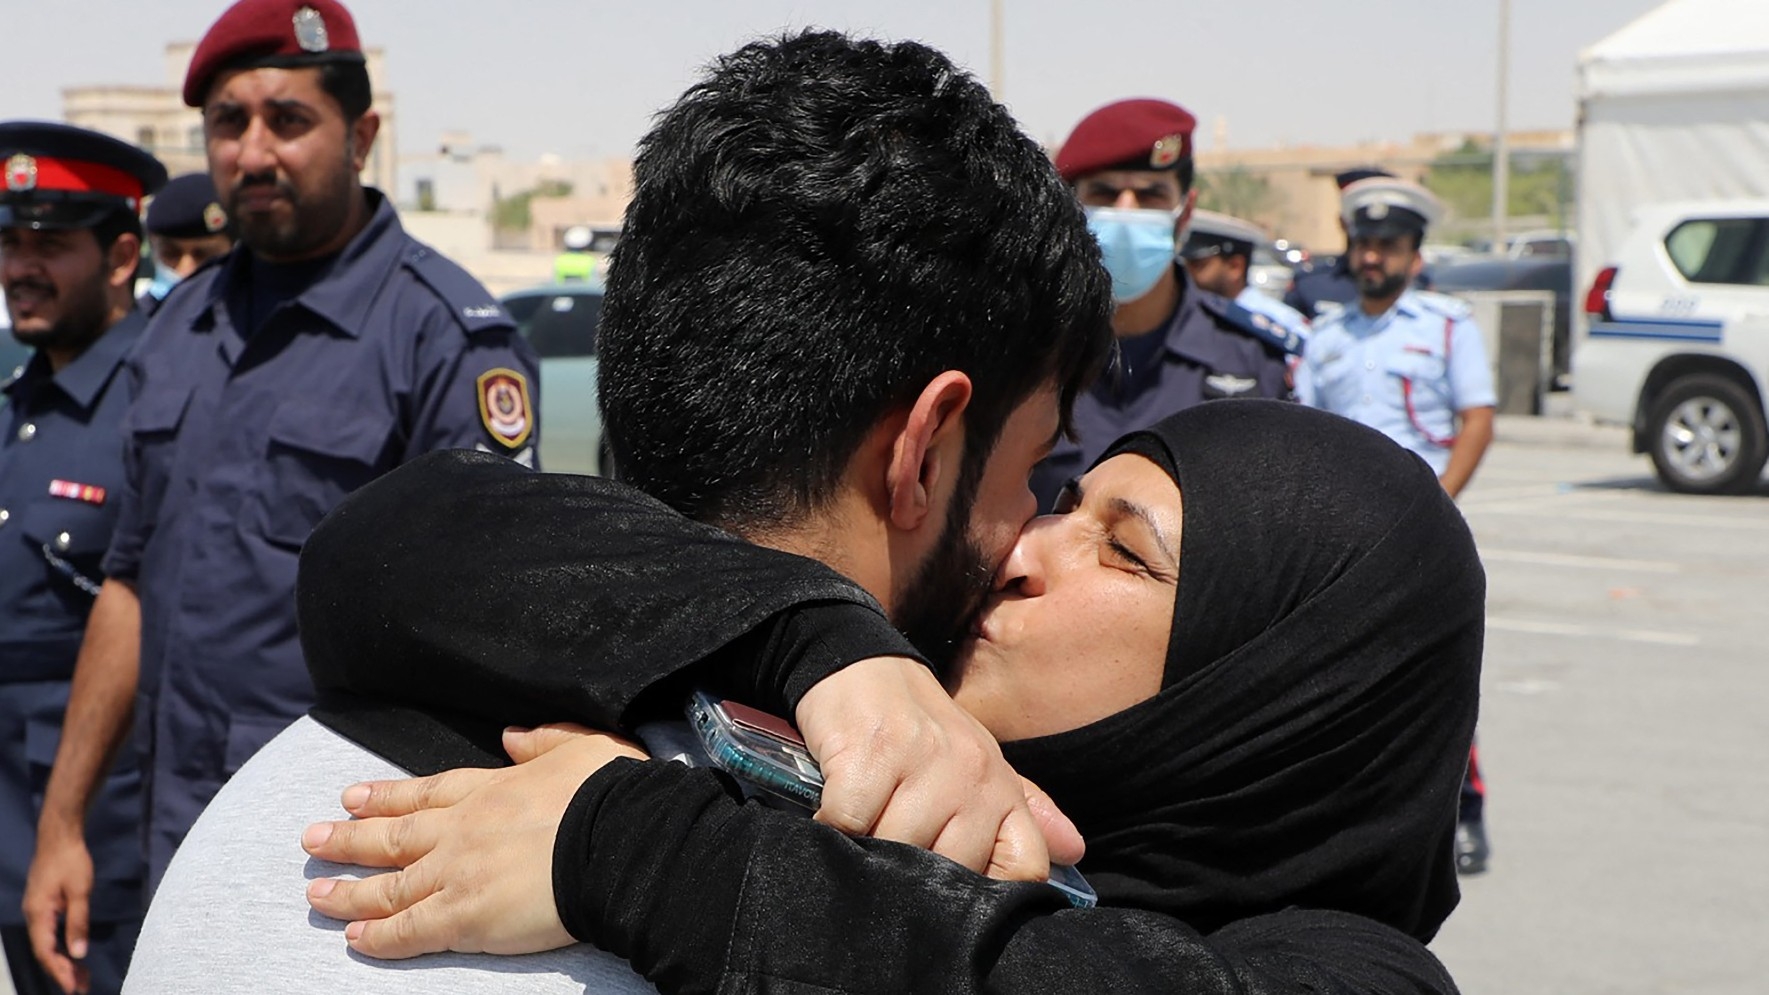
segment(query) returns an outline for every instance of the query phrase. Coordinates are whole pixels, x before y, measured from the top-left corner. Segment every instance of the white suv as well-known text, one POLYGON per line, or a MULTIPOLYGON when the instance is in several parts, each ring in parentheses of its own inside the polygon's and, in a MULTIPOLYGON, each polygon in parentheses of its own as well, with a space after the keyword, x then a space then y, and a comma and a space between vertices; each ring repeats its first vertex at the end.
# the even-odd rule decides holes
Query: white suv
POLYGON ((1769 433, 1765 420, 1765 378, 1769 373, 1769 200, 1650 205, 1636 214, 1636 226, 1611 264, 1598 274, 1584 302, 1590 328, 1573 355, 1573 390, 1577 402, 1600 419, 1633 424, 1635 452, 1649 452, 1661 480, 1671 489, 1691 493, 1741 493, 1755 488, 1769 453, 1769 433))

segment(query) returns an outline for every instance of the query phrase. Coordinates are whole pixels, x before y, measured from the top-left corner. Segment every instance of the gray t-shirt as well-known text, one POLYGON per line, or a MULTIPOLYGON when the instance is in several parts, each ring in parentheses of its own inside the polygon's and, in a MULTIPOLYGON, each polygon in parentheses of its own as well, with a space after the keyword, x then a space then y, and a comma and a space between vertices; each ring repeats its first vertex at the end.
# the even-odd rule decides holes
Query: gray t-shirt
POLYGON ((313 913, 305 899, 305 883, 316 877, 352 875, 360 870, 309 858, 298 843, 307 824, 345 816, 337 801, 342 788, 358 781, 403 778, 411 775, 304 716, 270 742, 232 777, 202 814, 176 854, 149 908, 123 991, 132 995, 203 991, 233 992, 480 993, 591 993, 595 995, 655 995, 655 989, 618 957, 585 945, 519 957, 443 953, 402 961, 375 961, 348 950, 342 934, 345 924, 313 913))

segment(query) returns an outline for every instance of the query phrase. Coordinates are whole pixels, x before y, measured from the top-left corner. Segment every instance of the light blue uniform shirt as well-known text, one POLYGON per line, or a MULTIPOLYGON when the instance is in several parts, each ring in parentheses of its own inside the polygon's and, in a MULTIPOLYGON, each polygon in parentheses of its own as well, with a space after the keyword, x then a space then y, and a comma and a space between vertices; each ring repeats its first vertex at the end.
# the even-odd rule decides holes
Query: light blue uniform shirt
POLYGON ((1459 411, 1496 405, 1495 390, 1482 338, 1465 304, 1447 296, 1408 291, 1384 314, 1371 318, 1356 304, 1316 320, 1295 378, 1296 395, 1304 404, 1329 410, 1375 428, 1423 458, 1440 476, 1447 467, 1459 411))
POLYGON ((1310 323, 1300 312, 1250 285, 1235 298, 1235 302, 1249 311, 1266 316, 1286 330, 1301 336, 1305 341, 1310 333, 1310 323))

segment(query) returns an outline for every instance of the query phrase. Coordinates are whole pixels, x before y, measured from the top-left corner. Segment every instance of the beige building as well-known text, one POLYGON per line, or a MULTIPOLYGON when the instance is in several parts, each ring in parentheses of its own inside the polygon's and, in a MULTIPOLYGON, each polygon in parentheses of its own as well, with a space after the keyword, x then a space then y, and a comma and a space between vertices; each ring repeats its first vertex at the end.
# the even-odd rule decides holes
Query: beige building
MULTIPOLYGON (((1471 145, 1482 150, 1490 148, 1491 135, 1486 133, 1419 134, 1407 142, 1373 142, 1341 147, 1304 146, 1274 149, 1201 151, 1196 158, 1199 174, 1211 183, 1215 201, 1201 206, 1243 216, 1274 233, 1321 252, 1335 253, 1343 247, 1344 238, 1338 223, 1339 192, 1332 177, 1349 168, 1375 165, 1415 182, 1422 179, 1432 164, 1471 145)), ((1576 141, 1572 131, 1515 132, 1508 138, 1513 157, 1544 154, 1569 155, 1576 141)), ((1485 229, 1487 218, 1451 218, 1434 235, 1485 229)))
MULTIPOLYGON (((166 45, 164 82, 158 85, 100 84, 63 88, 63 117, 71 124, 104 132, 139 145, 162 159, 172 175, 207 170, 199 111, 184 106, 181 95, 183 83, 195 45, 188 41, 166 45)), ((364 170, 364 182, 386 191, 396 190, 396 165, 398 161, 394 94, 386 85, 385 58, 382 49, 368 49, 365 54, 373 92, 373 104, 382 121, 379 134, 364 170)))

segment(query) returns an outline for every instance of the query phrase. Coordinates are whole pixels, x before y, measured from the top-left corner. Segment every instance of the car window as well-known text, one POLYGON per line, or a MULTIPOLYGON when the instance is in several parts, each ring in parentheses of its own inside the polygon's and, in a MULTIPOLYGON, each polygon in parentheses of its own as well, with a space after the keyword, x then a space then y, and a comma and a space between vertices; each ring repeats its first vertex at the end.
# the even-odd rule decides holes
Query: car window
POLYGON ((525 296, 506 299, 502 302, 505 309, 516 323, 522 334, 527 335, 529 324, 544 298, 540 296, 525 296))
POLYGON ((529 297, 506 303, 521 332, 531 343, 541 358, 596 356, 596 341, 602 302, 601 294, 558 294, 529 297), (526 316, 517 312, 516 306, 532 303, 526 316))
POLYGON ((1696 283, 1721 284, 1750 282, 1744 268, 1752 256, 1764 219, 1734 218, 1730 219, 1692 219, 1681 224, 1665 237, 1665 248, 1673 263, 1686 280, 1696 283))

